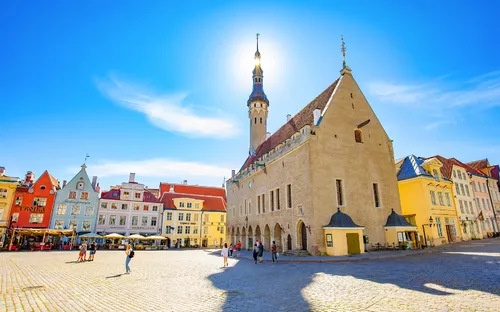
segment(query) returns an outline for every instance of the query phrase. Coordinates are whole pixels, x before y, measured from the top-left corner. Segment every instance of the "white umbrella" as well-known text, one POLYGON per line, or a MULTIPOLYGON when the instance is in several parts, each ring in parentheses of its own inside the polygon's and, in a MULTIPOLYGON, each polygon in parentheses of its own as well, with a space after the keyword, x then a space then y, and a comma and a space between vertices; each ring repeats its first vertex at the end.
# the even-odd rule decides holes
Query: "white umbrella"
POLYGON ((101 238, 102 236, 96 233, 88 233, 86 234, 81 235, 78 237, 83 238, 101 238))
POLYGON ((125 238, 125 236, 115 233, 111 233, 113 234, 109 234, 105 236, 104 237, 104 238, 117 239, 121 238, 125 238))
POLYGON ((168 239, 162 236, 157 235, 155 236, 150 236, 144 238, 147 240, 164 240, 168 239))
POLYGON ((135 234, 128 236, 127 239, 145 239, 145 237, 139 234, 135 234))

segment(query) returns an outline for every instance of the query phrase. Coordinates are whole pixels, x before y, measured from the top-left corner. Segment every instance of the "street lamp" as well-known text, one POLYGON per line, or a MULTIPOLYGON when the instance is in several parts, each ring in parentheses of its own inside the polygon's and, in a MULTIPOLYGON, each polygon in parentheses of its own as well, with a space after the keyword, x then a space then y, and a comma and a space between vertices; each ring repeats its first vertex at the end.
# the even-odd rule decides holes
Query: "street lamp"
POLYGON ((424 237, 425 245, 426 249, 428 247, 426 234, 425 229, 425 227, 426 225, 430 227, 432 232, 433 219, 431 215, 429 219, 429 224, 424 224, 422 225, 424 237))

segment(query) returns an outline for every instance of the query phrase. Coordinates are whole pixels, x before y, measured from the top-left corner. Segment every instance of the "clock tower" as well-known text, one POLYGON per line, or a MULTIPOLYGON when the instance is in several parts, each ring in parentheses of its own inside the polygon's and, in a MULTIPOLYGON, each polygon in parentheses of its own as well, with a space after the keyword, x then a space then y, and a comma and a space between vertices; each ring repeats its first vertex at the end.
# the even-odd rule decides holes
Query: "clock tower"
POLYGON ((258 42, 259 34, 257 34, 257 49, 254 56, 255 62, 255 66, 253 72, 253 89, 247 102, 250 125, 250 145, 249 150, 250 154, 253 154, 261 143, 263 143, 266 139, 268 110, 269 102, 263 88, 263 71, 261 67, 261 56, 258 47, 258 42))

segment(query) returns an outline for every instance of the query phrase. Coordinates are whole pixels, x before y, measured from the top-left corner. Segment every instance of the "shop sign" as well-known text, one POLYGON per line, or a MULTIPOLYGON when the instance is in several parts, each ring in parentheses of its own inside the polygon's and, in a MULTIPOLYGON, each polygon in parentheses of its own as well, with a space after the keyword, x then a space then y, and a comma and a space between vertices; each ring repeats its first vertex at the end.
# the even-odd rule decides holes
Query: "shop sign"
POLYGON ((182 225, 197 225, 197 223, 195 222, 178 222, 182 225))
POLYGON ((132 226, 132 229, 148 230, 153 230, 157 228, 154 226, 132 226))
POLYGON ((20 211, 27 211, 37 213, 44 213, 45 211, 45 207, 43 206, 21 206, 20 209, 20 211))
POLYGON ((327 247, 333 247, 333 245, 332 234, 326 234, 326 237, 327 247))
POLYGON ((66 203, 77 204, 84 204, 88 205, 92 203, 89 201, 84 201, 72 200, 66 199, 62 202, 66 203))

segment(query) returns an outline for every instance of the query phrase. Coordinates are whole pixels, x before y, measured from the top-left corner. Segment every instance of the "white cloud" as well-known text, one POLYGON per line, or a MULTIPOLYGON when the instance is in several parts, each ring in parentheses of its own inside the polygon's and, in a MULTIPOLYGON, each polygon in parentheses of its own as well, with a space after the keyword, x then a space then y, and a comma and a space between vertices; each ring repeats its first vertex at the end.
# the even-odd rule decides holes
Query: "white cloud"
MULTIPOLYGON (((165 158, 156 158, 152 159, 133 161, 105 161, 100 164, 92 165, 90 169, 101 177, 127 175, 131 172, 135 172, 138 176, 149 177, 179 178, 198 177, 220 178, 229 176, 231 169, 222 166, 192 162, 179 161, 165 158)), ((77 172, 77 168, 70 168, 69 172, 77 172)))
POLYGON ((237 135, 239 131, 234 122, 227 118, 220 116, 204 116, 199 114, 183 104, 187 94, 183 93, 163 95, 157 95, 152 92, 118 79, 115 77, 111 76, 106 80, 98 80, 97 85, 99 89, 103 94, 119 104, 129 109, 134 110, 143 114, 148 118, 151 123, 160 128, 171 132, 175 132, 194 137, 201 137, 224 138, 231 137, 237 135))
POLYGON ((446 108, 462 107, 475 105, 484 107, 500 105, 500 71, 494 71, 489 73, 473 78, 461 84, 457 84, 451 87, 446 86, 441 82, 431 81, 427 84, 396 84, 385 82, 373 82, 369 84, 369 92, 373 94, 383 101, 405 105, 410 104, 414 107, 421 108, 448 109, 446 108))
POLYGON ((455 124, 455 122, 451 120, 441 120, 429 124, 424 127, 425 130, 429 131, 437 129, 439 127, 449 124, 455 124))

